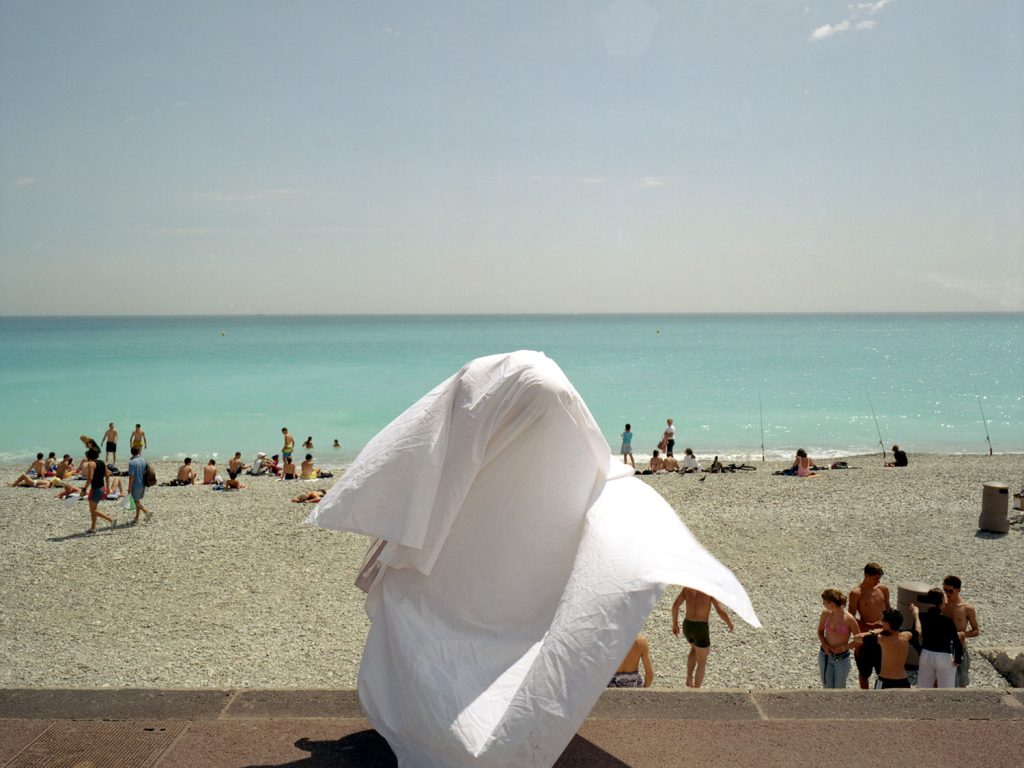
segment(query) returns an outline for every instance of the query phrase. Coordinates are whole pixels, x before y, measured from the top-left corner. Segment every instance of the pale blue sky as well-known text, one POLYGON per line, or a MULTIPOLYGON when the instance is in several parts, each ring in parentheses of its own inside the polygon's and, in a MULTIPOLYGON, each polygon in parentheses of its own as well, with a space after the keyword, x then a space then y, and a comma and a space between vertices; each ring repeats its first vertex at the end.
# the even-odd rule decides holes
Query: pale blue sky
POLYGON ((954 311, 1024 309, 1024 7, 1018 0, 763 1, 465 2, 324 1, 74 2, 0 0, 0 314, 432 312, 954 311))

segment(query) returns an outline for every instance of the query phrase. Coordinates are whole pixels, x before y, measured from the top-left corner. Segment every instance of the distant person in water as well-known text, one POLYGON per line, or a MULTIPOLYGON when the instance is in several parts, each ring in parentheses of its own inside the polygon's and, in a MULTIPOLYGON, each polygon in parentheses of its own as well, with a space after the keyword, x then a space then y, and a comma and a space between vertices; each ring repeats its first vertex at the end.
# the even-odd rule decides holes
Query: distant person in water
POLYGON ((901 450, 898 445, 893 444, 892 449, 893 457, 894 461, 885 463, 885 467, 907 467, 909 463, 908 457, 905 451, 901 450))
POLYGON ((338 439, 336 437, 333 442, 333 448, 340 448, 342 447, 338 439))
POLYGON ((308 450, 312 450, 314 446, 313 445, 313 440, 312 436, 308 436, 306 440, 302 444, 303 449, 308 450))
POLYGON ((649 645, 645 637, 641 634, 636 637, 629 651, 609 683, 607 687, 612 688, 650 688, 653 681, 654 674, 649 652, 649 645), (642 662, 644 670, 641 675, 640 668, 642 662))

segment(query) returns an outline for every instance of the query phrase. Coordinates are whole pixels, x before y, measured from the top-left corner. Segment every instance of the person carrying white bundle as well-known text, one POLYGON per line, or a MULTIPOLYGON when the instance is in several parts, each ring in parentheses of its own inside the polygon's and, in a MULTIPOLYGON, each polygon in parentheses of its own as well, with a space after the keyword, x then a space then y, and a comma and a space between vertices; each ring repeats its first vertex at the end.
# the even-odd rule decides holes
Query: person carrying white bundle
POLYGON ((389 742, 401 767, 552 765, 580 726, 627 652, 666 584, 686 584, 714 596, 754 626, 760 626, 746 593, 736 578, 694 539, 668 504, 614 458, 591 414, 560 368, 540 352, 524 351, 475 359, 418 401, 376 436, 308 517, 307 523, 376 536, 358 582, 367 589, 366 610, 372 621, 359 673, 358 694, 369 721, 389 742))

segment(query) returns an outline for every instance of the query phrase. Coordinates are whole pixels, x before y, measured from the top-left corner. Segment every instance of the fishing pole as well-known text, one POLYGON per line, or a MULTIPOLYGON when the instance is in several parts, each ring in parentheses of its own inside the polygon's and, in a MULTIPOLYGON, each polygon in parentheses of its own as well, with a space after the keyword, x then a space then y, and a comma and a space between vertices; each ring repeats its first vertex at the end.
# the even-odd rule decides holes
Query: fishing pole
POLYGON ((983 419, 983 423, 989 448, 989 455, 992 456, 993 452, 992 444, 987 426, 987 422, 979 395, 975 384, 972 382, 981 414, 983 419))
POLYGON ((761 392, 759 390, 759 411, 760 415, 761 437, 762 458, 762 462, 765 463, 765 452, 764 429, 763 409, 761 392))
POLYGON ((879 444, 882 450, 883 456, 883 462, 886 458, 886 453, 880 430, 876 413, 871 400, 870 395, 868 395, 869 404, 871 409, 879 439, 879 444))

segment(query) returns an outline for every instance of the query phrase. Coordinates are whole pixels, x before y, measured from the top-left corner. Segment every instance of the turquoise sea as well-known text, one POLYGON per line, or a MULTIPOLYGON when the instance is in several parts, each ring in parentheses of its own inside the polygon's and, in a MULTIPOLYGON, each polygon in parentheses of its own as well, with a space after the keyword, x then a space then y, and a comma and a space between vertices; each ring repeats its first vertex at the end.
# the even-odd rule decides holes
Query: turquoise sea
POLYGON ((985 421, 995 452, 1024 452, 1024 314, 932 315, 866 315, 432 316, 3 317, 0 327, 0 463, 22 463, 38 451, 80 454, 79 434, 100 438, 110 420, 117 424, 123 447, 136 421, 144 425, 153 458, 229 456, 234 450, 278 452, 281 426, 288 426, 299 442, 313 435, 317 460, 328 467, 344 464, 381 428, 416 399, 473 357, 518 349, 539 349, 559 363, 587 402, 614 451, 625 422, 632 422, 638 456, 655 447, 667 416, 676 419, 678 448, 692 446, 699 457, 760 458, 762 439, 767 457, 788 457, 800 446, 815 456, 832 457, 880 450, 875 418, 886 448, 896 441, 910 452, 987 453, 985 421), (330 449, 333 438, 341 439, 342 450, 330 449))

